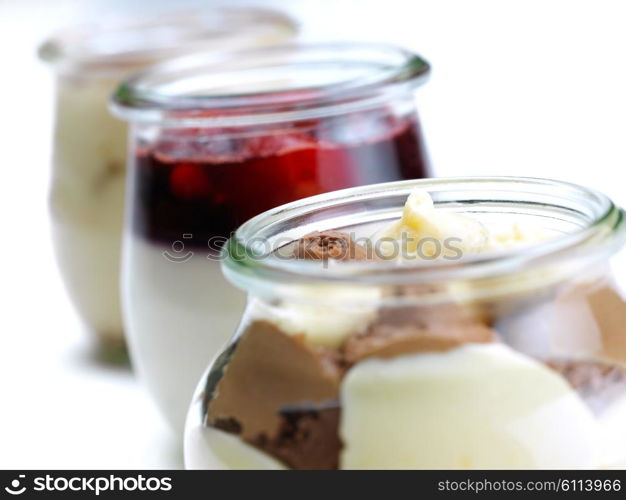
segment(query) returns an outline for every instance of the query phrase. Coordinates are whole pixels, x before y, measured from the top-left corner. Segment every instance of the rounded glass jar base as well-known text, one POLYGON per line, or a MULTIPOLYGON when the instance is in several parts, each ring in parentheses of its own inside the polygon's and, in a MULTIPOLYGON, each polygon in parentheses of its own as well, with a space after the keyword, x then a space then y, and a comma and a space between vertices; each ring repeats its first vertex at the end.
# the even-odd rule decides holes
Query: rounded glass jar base
POLYGON ((127 346, 123 336, 118 334, 114 336, 103 334, 96 334, 98 338, 93 348, 93 356, 96 361, 109 365, 130 368, 130 359, 127 346))

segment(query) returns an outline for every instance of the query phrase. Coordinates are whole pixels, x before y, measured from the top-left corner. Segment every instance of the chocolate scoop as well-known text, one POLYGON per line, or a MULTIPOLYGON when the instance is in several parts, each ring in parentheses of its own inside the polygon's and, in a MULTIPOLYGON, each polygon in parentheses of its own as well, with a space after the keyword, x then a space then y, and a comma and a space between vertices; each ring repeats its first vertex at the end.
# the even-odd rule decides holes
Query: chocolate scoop
POLYGON ((261 320, 250 324, 237 344, 236 351, 227 367, 224 375, 217 385, 208 407, 210 420, 235 418, 241 427, 241 433, 244 438, 253 440, 263 433, 273 437, 281 426, 279 412, 284 406, 308 404, 314 406, 337 400, 341 370, 322 351, 306 344, 303 336, 288 336, 270 322, 261 320))
MULTIPOLYGON (((241 337, 234 353, 208 404, 208 419, 213 425, 226 431, 239 434, 247 441, 270 452, 294 466, 298 464, 297 456, 302 455, 308 467, 324 457, 312 460, 307 450, 319 450, 320 446, 307 441, 307 436, 316 441, 328 438, 322 435, 329 426, 328 416, 316 410, 336 405, 341 375, 341 369, 333 352, 309 346, 302 336, 288 336, 269 321, 260 320, 251 323, 241 337), (295 406, 311 410, 295 421, 289 410, 295 406)), ((334 427, 329 442, 339 442, 334 427)), ((336 458, 338 451, 336 446, 332 454, 336 458)))

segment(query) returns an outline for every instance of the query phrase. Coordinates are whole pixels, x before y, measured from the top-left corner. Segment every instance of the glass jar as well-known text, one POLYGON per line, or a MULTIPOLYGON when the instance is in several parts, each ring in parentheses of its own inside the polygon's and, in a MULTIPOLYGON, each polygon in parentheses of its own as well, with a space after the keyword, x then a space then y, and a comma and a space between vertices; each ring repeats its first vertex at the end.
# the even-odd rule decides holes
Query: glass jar
POLYGON ((224 249, 223 270, 229 281, 248 293, 248 305, 234 337, 202 377, 189 412, 185 436, 185 459, 187 468, 310 468, 375 469, 608 468, 626 465, 626 305, 624 301, 626 225, 623 212, 601 193, 563 182, 521 178, 465 178, 398 182, 344 190, 290 203, 257 216, 240 227, 224 249), (341 230, 360 240, 401 217, 407 196, 417 187, 429 191, 438 210, 471 215, 489 228, 524 222, 550 236, 545 241, 494 252, 459 256, 455 259, 345 262, 293 259, 293 242, 313 231, 341 230))
POLYGON ((120 309, 119 286, 120 253, 124 205, 127 126, 108 114, 107 102, 117 83, 124 77, 140 68, 170 56, 201 50, 205 53, 268 45, 289 39, 296 30, 291 20, 274 11, 255 9, 218 9, 169 14, 158 18, 77 28, 65 31, 45 42, 40 49, 40 57, 53 66, 56 74, 56 114, 53 167, 50 200, 55 250, 64 281, 73 302, 84 322, 102 343, 103 352, 118 353, 123 344, 123 329, 120 309))
POLYGON ((233 332, 245 304, 245 295, 223 279, 216 256, 231 232, 252 216, 289 201, 332 190, 377 182, 422 177, 428 172, 415 106, 414 88, 425 79, 429 67, 420 57, 396 47, 364 44, 325 44, 269 48, 220 57, 187 58, 170 62, 139 75, 121 85, 114 98, 113 112, 131 122, 131 183, 128 193, 129 214, 124 255, 123 303, 133 362, 170 422, 182 432, 186 411, 200 374, 233 332))

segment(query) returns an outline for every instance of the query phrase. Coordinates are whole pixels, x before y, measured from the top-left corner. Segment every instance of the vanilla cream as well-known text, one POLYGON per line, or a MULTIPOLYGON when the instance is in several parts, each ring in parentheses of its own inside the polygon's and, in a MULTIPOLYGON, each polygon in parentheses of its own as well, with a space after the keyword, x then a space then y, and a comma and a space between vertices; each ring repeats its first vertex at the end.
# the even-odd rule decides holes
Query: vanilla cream
POLYGON ((501 344, 467 345, 442 353, 421 353, 389 359, 372 359, 361 362, 349 371, 342 385, 342 419, 340 432, 344 447, 342 454, 342 468, 445 469, 532 468, 585 468, 594 466, 596 451, 596 424, 590 411, 562 377, 544 365, 501 344))

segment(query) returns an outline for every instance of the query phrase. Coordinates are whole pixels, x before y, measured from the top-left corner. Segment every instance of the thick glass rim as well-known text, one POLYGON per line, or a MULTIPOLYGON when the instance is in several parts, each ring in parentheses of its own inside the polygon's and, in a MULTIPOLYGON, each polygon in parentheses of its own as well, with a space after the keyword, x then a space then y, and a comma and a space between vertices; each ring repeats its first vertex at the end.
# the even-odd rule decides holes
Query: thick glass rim
POLYGON ((401 181, 346 189, 304 199, 272 209, 251 219, 242 225, 228 241, 223 250, 223 270, 230 281, 240 288, 253 291, 264 285, 293 284, 398 285, 440 283, 492 279, 517 274, 550 265, 565 265, 574 260, 589 258, 606 259, 626 242, 626 226, 624 211, 603 194, 595 190, 567 182, 537 178, 519 177, 457 177, 401 181), (315 220, 315 214, 334 214, 351 206, 364 211, 393 202, 402 203, 414 188, 422 188, 432 193, 443 193, 444 203, 459 203, 459 195, 463 193, 482 193, 481 199, 464 199, 459 204, 469 207, 498 200, 498 192, 512 196, 512 203, 521 203, 533 196, 542 201, 528 201, 529 205, 540 211, 544 207, 561 207, 582 223, 579 229, 556 238, 517 249, 465 256, 459 261, 411 261, 399 263, 387 261, 338 263, 321 270, 318 261, 270 258, 259 250, 258 241, 263 240, 271 241, 281 230, 288 233, 305 220, 315 220))
POLYGON ((343 42, 291 44, 217 54, 196 54, 166 61, 134 74, 119 85, 111 100, 110 107, 113 114, 128 121, 183 126, 233 126, 317 118, 385 104, 395 92, 410 91, 425 81, 430 71, 430 65, 414 52, 392 45, 375 43, 343 42))
POLYGON ((59 73, 80 71, 97 76, 120 76, 161 60, 190 53, 209 50, 222 50, 225 45, 233 49, 245 48, 255 44, 264 45, 277 42, 297 32, 297 25, 290 17, 276 10, 253 7, 233 7, 218 6, 209 8, 200 8, 161 13, 149 17, 107 18, 102 22, 72 26, 61 30, 42 42, 38 49, 39 58, 53 66, 59 73))

